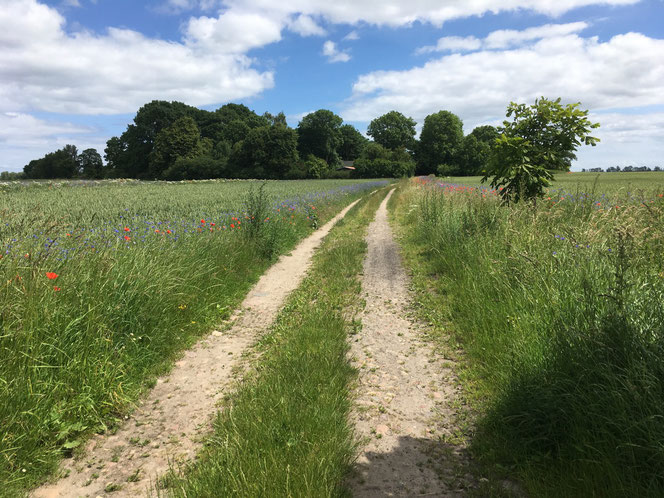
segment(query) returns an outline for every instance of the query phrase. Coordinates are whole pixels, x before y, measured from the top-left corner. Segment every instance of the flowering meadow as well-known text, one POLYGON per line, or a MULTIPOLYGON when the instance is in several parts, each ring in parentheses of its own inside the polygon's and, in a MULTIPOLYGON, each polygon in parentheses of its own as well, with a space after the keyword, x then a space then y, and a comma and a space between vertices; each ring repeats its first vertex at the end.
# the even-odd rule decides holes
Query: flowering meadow
POLYGON ((14 184, 0 184, 0 434, 0 481, 6 485, 0 493, 18 494, 52 472, 60 456, 76 451, 88 433, 112 429, 144 388, 169 367, 177 354, 232 313, 252 285, 274 259, 353 200, 387 182, 326 180, 318 181, 209 181, 178 183, 129 181, 14 184))
POLYGON ((530 496, 664 496, 664 247, 664 174, 659 174, 659 183, 651 180, 641 185, 615 184, 603 191, 601 183, 555 183, 539 202, 502 205, 496 192, 481 185, 427 177, 415 179, 401 191, 395 207, 412 267, 418 276, 424 312, 461 346, 466 356, 463 375, 466 394, 477 415, 476 427, 468 435, 475 457, 500 478, 516 478, 530 496))

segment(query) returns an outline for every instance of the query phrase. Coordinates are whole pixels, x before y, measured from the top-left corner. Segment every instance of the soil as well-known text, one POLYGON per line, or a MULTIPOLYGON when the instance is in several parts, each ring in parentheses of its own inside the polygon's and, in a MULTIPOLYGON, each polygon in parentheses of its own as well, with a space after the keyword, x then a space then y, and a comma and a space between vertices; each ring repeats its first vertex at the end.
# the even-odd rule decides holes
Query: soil
POLYGON ((362 287, 366 305, 362 315, 362 331, 353 338, 351 352, 355 366, 360 370, 353 421, 363 444, 356 465, 356 471, 349 483, 355 497, 418 496, 463 496, 466 489, 473 486, 472 476, 465 474, 468 460, 464 446, 454 439, 453 403, 457 389, 451 362, 441 358, 440 353, 434 355, 430 345, 423 340, 424 327, 408 314, 413 308, 409 291, 409 278, 402 265, 398 246, 394 240, 388 220, 387 202, 393 190, 382 203, 368 231, 368 251, 364 266, 362 287))
POLYGON ((214 331, 185 353, 169 374, 159 379, 156 385, 140 403, 115 434, 97 435, 89 441, 84 452, 76 458, 63 461, 59 475, 67 476, 37 489, 31 495, 36 498, 77 497, 98 497, 110 492, 112 497, 145 496, 158 482, 158 477, 169 470, 169 465, 177 465, 194 459, 211 427, 212 418, 223 395, 228 392, 235 371, 241 362, 241 357, 270 325, 290 292, 297 288, 309 267, 312 255, 330 229, 356 203, 352 203, 334 218, 303 241, 288 255, 284 256, 264 274, 243 302, 231 325, 224 331, 214 331))

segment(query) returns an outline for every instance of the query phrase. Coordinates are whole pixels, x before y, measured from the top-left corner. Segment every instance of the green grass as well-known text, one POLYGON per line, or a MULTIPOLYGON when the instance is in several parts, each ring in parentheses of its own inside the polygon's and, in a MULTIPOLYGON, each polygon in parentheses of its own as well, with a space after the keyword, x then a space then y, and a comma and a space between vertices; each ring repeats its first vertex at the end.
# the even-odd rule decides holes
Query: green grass
POLYGON ((177 354, 210 329, 228 317, 270 262, 368 188, 374 188, 369 182, 345 191, 339 188, 359 183, 343 181, 267 182, 263 195, 257 197, 259 182, 219 182, 177 183, 108 182, 98 186, 44 185, 11 188, 0 193, 0 371, 0 480, 4 485, 0 493, 14 497, 52 472, 61 456, 74 452, 88 434, 108 430, 155 377, 169 368, 177 354), (261 219, 266 211, 270 220, 251 220, 253 212, 261 219))
POLYGON ((473 405, 479 409, 475 431, 470 439, 474 455, 486 465, 487 472, 519 479, 531 496, 662 496, 664 492, 664 423, 664 200, 653 190, 647 206, 636 202, 624 206, 621 192, 601 205, 579 195, 575 201, 501 206, 494 196, 483 197, 477 190, 447 190, 413 185, 400 190, 394 205, 411 265, 420 277, 420 303, 438 330, 442 329, 463 347, 466 369, 461 374, 473 405))
POLYGON ((347 357, 349 333, 354 333, 359 325, 354 318, 359 309, 361 284, 358 276, 366 251, 366 229, 385 193, 385 190, 360 202, 332 230, 315 256, 312 270, 298 290, 291 296, 272 329, 257 346, 261 358, 222 407, 215 424, 215 430, 200 461, 181 476, 172 476, 163 481, 171 496, 288 496, 299 497, 346 496, 345 479, 355 455, 353 431, 349 425, 350 395, 349 386, 355 375, 347 357))
MULTIPOLYGON (((655 190, 661 192, 664 188, 664 172, 639 172, 617 173, 592 173, 574 172, 570 173, 555 173, 552 189, 561 189, 574 194, 577 190, 587 192, 594 190, 598 193, 615 194, 619 192, 625 192, 650 191, 655 190)), ((446 182, 464 185, 480 185, 482 176, 473 176, 471 177, 446 177, 441 180, 446 182)))

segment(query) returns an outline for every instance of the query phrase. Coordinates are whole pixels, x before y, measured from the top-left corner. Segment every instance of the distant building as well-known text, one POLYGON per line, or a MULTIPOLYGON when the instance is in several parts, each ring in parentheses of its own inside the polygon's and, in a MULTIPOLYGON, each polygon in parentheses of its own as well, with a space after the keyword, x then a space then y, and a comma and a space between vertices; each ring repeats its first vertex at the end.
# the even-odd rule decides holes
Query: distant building
POLYGON ((356 169, 353 165, 353 161, 342 161, 342 162, 341 166, 337 168, 337 171, 341 171, 346 170, 353 171, 356 169))

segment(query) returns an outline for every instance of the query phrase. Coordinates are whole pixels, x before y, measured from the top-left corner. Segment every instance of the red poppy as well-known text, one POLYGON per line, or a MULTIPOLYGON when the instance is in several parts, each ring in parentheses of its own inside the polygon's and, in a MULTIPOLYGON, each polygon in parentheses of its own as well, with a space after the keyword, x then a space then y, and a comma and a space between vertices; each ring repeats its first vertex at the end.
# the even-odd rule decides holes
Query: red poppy
POLYGON ((235 228, 235 225, 234 224, 230 224, 231 229, 232 228, 235 228))
POLYGON ((124 239, 127 241, 131 240, 131 237, 130 237, 126 235, 125 234, 124 239))
POLYGON ((57 278, 58 278, 58 274, 54 272, 46 272, 46 275, 48 279, 53 280, 57 278))
POLYGON ((203 219, 201 219, 201 223, 204 224, 207 222, 203 219))
POLYGON ((124 231, 126 232, 130 232, 131 231, 130 228, 126 227, 124 227, 124 231))
POLYGON ((166 232, 167 234, 171 234, 171 230, 167 230, 166 232))
POLYGON ((61 288, 57 286, 54 286, 54 291, 57 292, 61 290, 61 288))
POLYGON ((215 223, 212 223, 209 225, 214 226, 215 226, 215 223))

